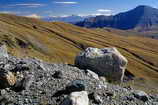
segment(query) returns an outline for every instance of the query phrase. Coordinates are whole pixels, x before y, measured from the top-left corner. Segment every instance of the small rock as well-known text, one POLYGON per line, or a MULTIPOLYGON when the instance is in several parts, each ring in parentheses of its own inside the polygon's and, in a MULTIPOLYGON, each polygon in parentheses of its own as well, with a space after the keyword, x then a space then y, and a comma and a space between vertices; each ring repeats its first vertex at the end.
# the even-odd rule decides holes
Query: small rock
POLYGON ((136 98, 141 100, 145 102, 149 100, 148 97, 147 93, 146 93, 143 91, 136 91, 132 94, 134 94, 134 98, 135 96, 136 98))
POLYGON ((3 90, 2 88, 1 93, 0 95, 4 96, 6 94, 6 90, 4 88, 3 90))
POLYGON ((63 76, 62 72, 60 71, 56 71, 53 75, 54 79, 55 78, 61 79, 63 76))
POLYGON ((122 98, 124 99, 123 100, 133 101, 134 99, 134 97, 130 96, 126 96, 122 98))
POLYGON ((0 45, 0 58, 8 58, 9 57, 7 52, 7 48, 6 45, 2 45, 1 47, 0 45))
POLYGON ((85 89, 85 85, 84 81, 78 80, 74 80, 71 85, 67 86, 66 89, 67 91, 71 92, 80 91, 84 91, 85 89))
POLYGON ((38 62, 38 69, 43 69, 41 70, 47 71, 47 70, 44 64, 40 62, 38 62))
POLYGON ((94 103, 97 104, 101 104, 103 101, 99 95, 95 93, 91 93, 90 95, 89 93, 89 97, 92 101, 93 100, 94 103))
POLYGON ((99 80, 105 82, 107 82, 106 78, 101 76, 100 78, 99 76, 99 80))
POLYGON ((106 92, 106 95, 109 97, 114 97, 115 95, 115 93, 113 92, 106 92))
POLYGON ((12 72, 6 71, 2 69, 0 71, 0 88, 6 88, 12 86, 16 83, 16 78, 12 72))
POLYGON ((5 64, 4 67, 5 70, 9 70, 8 71, 13 69, 14 67, 13 66, 9 64, 5 64))
POLYGON ((89 76, 90 76, 94 78, 95 79, 99 80, 99 78, 98 74, 94 73, 93 71, 87 70, 88 77, 89 76))
POLYGON ((106 82, 106 78, 105 77, 101 77, 99 78, 100 82, 99 80, 99 85, 97 86, 99 89, 103 89, 104 87, 104 89, 108 87, 108 83, 106 82))
POLYGON ((29 65, 23 64, 24 65, 18 64, 16 66, 12 71, 15 72, 28 71, 30 68, 27 66, 29 65))
POLYGON ((130 86, 125 86, 127 87, 122 87, 128 90, 130 90, 134 89, 130 86))
POLYGON ((89 105, 89 101, 88 94, 86 91, 83 91, 79 92, 73 92, 71 93, 69 98, 68 99, 64 99, 66 100, 60 105, 89 105))
POLYGON ((28 76, 24 78, 20 81, 16 81, 18 82, 12 87, 12 91, 13 90, 17 92, 21 92, 20 91, 29 89, 30 85, 31 85, 33 80, 33 76, 31 75, 29 76, 28 76))

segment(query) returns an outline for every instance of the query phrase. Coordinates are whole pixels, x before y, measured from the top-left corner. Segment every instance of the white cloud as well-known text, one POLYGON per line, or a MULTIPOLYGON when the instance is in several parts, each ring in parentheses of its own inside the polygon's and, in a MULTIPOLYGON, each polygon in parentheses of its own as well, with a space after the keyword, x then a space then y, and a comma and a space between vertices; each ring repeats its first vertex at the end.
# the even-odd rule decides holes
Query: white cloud
MULTIPOLYGON (((21 14, 21 12, 19 11, 0 11, 0 13, 9 14, 21 14)), ((23 11, 23 13, 24 13, 24 12, 23 11)))
POLYGON ((96 16, 101 15, 109 16, 113 14, 113 11, 109 9, 98 9, 97 12, 99 12, 95 14, 96 16))
POLYGON ((26 17, 32 18, 36 18, 40 19, 42 17, 36 14, 31 14, 26 16, 26 17))
POLYGON ((92 17, 90 16, 94 17, 92 16, 98 16, 102 15, 107 16, 111 16, 113 14, 109 13, 96 13, 92 14, 80 14, 77 16, 86 17, 92 17))
POLYGON ((25 4, 11 4, 6 6, 11 7, 21 6, 28 7, 38 7, 45 6, 45 4, 41 4, 31 3, 25 3, 27 4, 23 3, 25 4))
POLYGON ((0 11, 0 13, 9 14, 13 14, 13 12, 9 11, 0 11))
POLYGON ((18 15, 19 16, 23 16, 31 18, 38 18, 38 19, 42 17, 37 14, 31 14, 29 12, 25 12, 15 11, 0 11, 0 13, 9 14, 18 15), (30 15, 26 15, 26 14, 30 14, 30 15))
POLYGON ((101 12, 112 12, 112 10, 106 9, 99 9, 96 11, 101 12))
POLYGON ((55 2, 53 3, 60 4, 78 4, 78 2, 55 2))
POLYGON ((93 16, 97 16, 102 15, 109 16, 113 15, 110 13, 95 13, 97 14, 92 14, 93 16))

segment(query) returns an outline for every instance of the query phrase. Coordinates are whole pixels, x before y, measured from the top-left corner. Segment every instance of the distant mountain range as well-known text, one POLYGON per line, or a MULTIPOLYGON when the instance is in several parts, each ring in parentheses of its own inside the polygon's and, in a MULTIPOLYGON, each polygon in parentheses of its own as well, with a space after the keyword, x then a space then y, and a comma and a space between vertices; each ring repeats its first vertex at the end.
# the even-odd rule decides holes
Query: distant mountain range
POLYGON ((158 33, 157 29, 158 31, 158 9, 148 6, 141 5, 143 6, 139 6, 129 11, 112 16, 98 16, 86 19, 83 21, 76 23, 76 25, 84 27, 93 28, 98 28, 109 27, 118 29, 127 30, 134 30, 138 32, 145 32, 149 31, 153 33, 154 35, 154 31, 156 33, 158 33))
POLYGON ((52 22, 58 22, 58 21, 70 23, 75 23, 80 21, 84 21, 83 20, 90 17, 91 16, 82 16, 74 15, 70 15, 72 16, 67 16, 61 17, 63 16, 59 17, 61 16, 55 17, 48 17, 42 18, 42 20, 52 22))

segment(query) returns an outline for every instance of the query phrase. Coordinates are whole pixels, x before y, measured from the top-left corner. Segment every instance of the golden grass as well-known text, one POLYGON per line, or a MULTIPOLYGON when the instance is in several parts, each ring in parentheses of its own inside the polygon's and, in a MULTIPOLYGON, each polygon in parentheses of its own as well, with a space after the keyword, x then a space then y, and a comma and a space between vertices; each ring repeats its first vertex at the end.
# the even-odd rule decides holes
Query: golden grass
MULTIPOLYGON (((143 37, 132 36, 133 33, 125 32, 117 30, 112 29, 112 31, 107 30, 103 29, 90 29, 82 28, 72 25, 60 22, 44 22, 39 20, 22 17, 11 15, 4 14, 0 14, 0 42, 7 43, 10 54, 20 57, 34 57, 45 60, 45 61, 49 62, 62 63, 60 62, 73 64, 76 55, 82 50, 88 47, 96 47, 100 48, 107 47, 117 47, 120 52, 125 56, 126 56, 129 61, 127 70, 134 74, 138 78, 143 78, 147 81, 143 84, 151 85, 152 83, 152 87, 158 87, 158 40, 151 39, 143 37), (27 45, 25 47, 19 44, 17 40, 21 40, 22 43, 27 45)), ((140 83, 142 82, 137 82, 140 83)))

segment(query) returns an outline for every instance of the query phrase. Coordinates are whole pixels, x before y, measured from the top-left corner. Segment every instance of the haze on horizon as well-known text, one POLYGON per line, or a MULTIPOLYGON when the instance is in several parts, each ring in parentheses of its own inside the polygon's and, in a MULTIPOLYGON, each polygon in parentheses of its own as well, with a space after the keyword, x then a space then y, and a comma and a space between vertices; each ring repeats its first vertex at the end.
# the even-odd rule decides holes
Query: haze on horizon
POLYGON ((22 16, 26 16, 38 18, 41 17, 60 16, 66 16, 74 14, 75 15, 85 16, 90 15, 111 15, 126 11, 134 8, 139 5, 146 5, 151 6, 157 8, 158 2, 157 0, 134 0, 136 1, 130 0, 1 0, 0 3, 0 13, 5 13, 14 14, 22 16))

